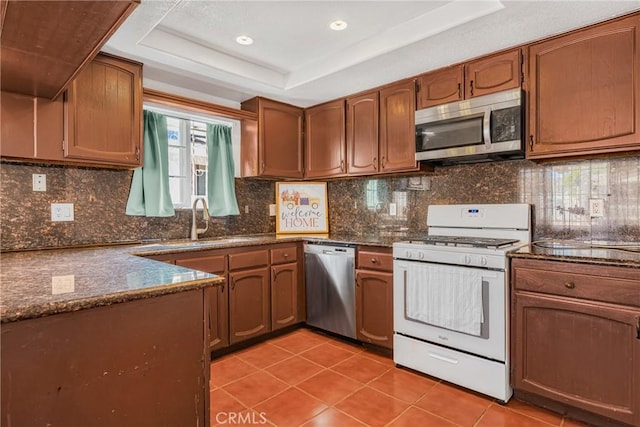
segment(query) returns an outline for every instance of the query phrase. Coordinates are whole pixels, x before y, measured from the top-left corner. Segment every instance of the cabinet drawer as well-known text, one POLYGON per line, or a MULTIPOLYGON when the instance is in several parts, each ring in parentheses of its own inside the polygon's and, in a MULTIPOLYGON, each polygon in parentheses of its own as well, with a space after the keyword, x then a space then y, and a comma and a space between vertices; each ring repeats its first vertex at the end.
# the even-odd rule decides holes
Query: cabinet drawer
POLYGON ((297 248, 296 244, 291 246, 282 247, 271 249, 271 264, 280 264, 284 263, 293 262, 297 260, 297 248))
POLYGON ((362 250, 358 249, 357 258, 357 265, 359 269, 372 269, 393 272, 393 257, 391 248, 366 248, 362 250))
POLYGON ((176 265, 185 267, 214 274, 223 275, 226 271, 226 257, 223 253, 218 255, 213 255, 180 259, 176 260, 176 265))
POLYGON ((562 263, 550 261, 513 260, 513 281, 515 289, 611 303, 640 307, 640 269, 595 265, 562 263))
POLYGON ((257 267, 264 266, 268 265, 268 251, 266 250, 262 250, 245 252, 229 254, 229 269, 234 270, 257 267))

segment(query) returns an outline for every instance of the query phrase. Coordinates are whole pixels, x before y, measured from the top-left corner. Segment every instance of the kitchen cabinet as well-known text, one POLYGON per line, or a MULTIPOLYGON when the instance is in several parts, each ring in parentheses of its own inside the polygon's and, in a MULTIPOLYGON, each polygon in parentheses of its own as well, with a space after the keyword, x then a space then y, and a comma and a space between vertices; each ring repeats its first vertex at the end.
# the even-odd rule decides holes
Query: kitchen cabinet
POLYGON ((529 50, 529 104, 528 109, 529 139, 527 158, 538 159, 636 150, 640 149, 640 59, 640 13, 625 18, 586 28, 530 45, 529 50))
POLYGON ((421 109, 510 89, 520 87, 522 83, 524 58, 520 49, 513 49, 508 51, 490 55, 465 63, 427 73, 418 77, 417 108, 421 109))
POLYGON ((287 245, 278 247, 270 250, 271 267, 271 322, 272 330, 276 330, 297 323, 298 319, 299 291, 301 278, 297 252, 299 246, 295 245, 287 245))
POLYGON ((54 101, 42 98, 2 91, 0 98, 2 120, 1 125, 1 134, 0 155, 5 158, 28 160, 43 160, 58 161, 63 160, 62 144, 63 140, 63 102, 61 98, 54 101))
POLYGON ((351 176, 414 171, 419 170, 415 158, 415 85, 413 80, 407 80, 395 84, 386 86, 377 91, 372 91, 347 98, 347 117, 346 128, 347 162, 346 173, 351 176))
POLYGON ((229 328, 230 344, 234 344, 265 333, 271 331, 271 301, 269 263, 269 252, 264 249, 229 254, 229 328))
MULTIPOLYGON (((229 345, 228 308, 229 302, 227 284, 225 284, 205 289, 205 294, 207 309, 205 315, 208 322, 209 338, 209 350, 214 351, 229 345)), ((187 258, 180 258, 175 260, 175 264, 181 266, 218 275, 227 278, 227 258, 225 253, 215 252, 187 258)))
POLYGON ((100 54, 84 69, 70 85, 65 96, 65 133, 64 156, 66 160, 104 165, 131 167, 141 166, 142 160, 142 64, 104 54, 100 54))
POLYGON ((391 248, 368 247, 358 246, 356 265, 356 336, 359 340, 392 349, 393 345, 393 258, 391 248))
POLYGON ((379 91, 375 91, 347 98, 347 122, 346 126, 347 134, 346 142, 347 148, 347 171, 349 175, 375 174, 379 168, 379 91))
POLYGON ((416 100, 414 80, 408 80, 385 87, 380 90, 379 147, 379 156, 380 160, 379 167, 379 172, 397 172, 417 170, 417 164, 415 158, 415 108, 416 100))
POLYGON ((346 154, 345 139, 345 101, 341 99, 309 108, 305 110, 305 178, 321 178, 343 176, 346 171, 345 158, 346 154))
POLYGON ((640 281, 637 269, 632 268, 537 260, 514 259, 512 263, 513 311, 511 332, 513 372, 512 381, 515 389, 632 425, 640 425, 640 281))
POLYGON ((303 178, 303 110, 297 107, 259 97, 255 97, 240 104, 243 110, 254 112, 258 114, 257 133, 255 129, 255 121, 249 120, 243 120, 243 136, 241 144, 242 168, 243 177, 303 178))
POLYGON ((81 1, 34 1, 2 0, 1 9, 2 42, 0 55, 1 71, 1 86, 3 90, 51 100, 56 99, 76 76, 96 55, 107 40, 133 11, 141 1, 137 0, 81 1))

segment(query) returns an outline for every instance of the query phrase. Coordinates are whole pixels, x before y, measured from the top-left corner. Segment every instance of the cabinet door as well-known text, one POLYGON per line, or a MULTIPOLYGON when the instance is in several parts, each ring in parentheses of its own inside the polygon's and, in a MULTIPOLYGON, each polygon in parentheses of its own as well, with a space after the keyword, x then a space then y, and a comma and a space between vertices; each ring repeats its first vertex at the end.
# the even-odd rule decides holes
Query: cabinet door
POLYGON ((272 330, 276 330, 289 325, 296 323, 298 319, 297 313, 298 295, 298 267, 297 263, 292 263, 288 264, 284 264, 271 267, 272 276, 271 279, 271 299, 272 321, 272 330))
POLYGON ((413 80, 409 80, 380 90, 380 134, 379 138, 380 150, 380 171, 387 172, 416 170, 417 166, 415 158, 415 85, 413 80))
POLYGON ((522 59, 522 55, 520 49, 515 49, 510 51, 486 57, 470 62, 466 65, 465 78, 466 76, 465 93, 465 99, 519 87, 521 83, 522 69, 521 71, 522 59))
POLYGON ((106 55, 99 55, 80 73, 67 90, 65 109, 66 115, 65 144, 64 154, 67 159, 102 164, 132 166, 141 166, 142 118, 142 65, 106 55))
POLYGON ((227 283, 220 286, 212 287, 207 289, 208 315, 209 343, 209 349, 212 351, 229 346, 228 308, 228 294, 227 283))
POLYGON ((51 101, 47 99, 6 92, 2 92, 0 97, 1 111, 1 132, 0 155, 4 157, 9 157, 18 159, 41 160, 63 160, 62 144, 63 138, 63 104, 62 99, 51 101))
POLYGON ((585 29, 529 46, 529 129, 530 137, 527 158, 538 158, 588 154, 640 149, 640 48, 640 15, 585 29))
POLYGON ((259 118, 259 174, 263 176, 289 178, 303 178, 302 138, 303 110, 297 107, 268 100, 260 99, 259 118))
POLYGON ((347 171, 349 175, 368 174, 377 173, 379 165, 379 96, 377 91, 353 97, 347 98, 347 171))
POLYGON ((464 95, 463 85, 464 77, 464 69, 462 65, 459 65, 424 74, 418 77, 418 85, 417 108, 421 109, 451 102, 462 100, 464 95))
POLYGON ((393 339, 393 273, 357 270, 356 275, 356 321, 357 339, 392 349, 393 339))
POLYGON ((305 125, 306 129, 305 146, 305 178, 319 178, 341 176, 346 172, 345 159, 345 105, 344 100, 338 100, 309 108, 305 112, 305 125))
POLYGON ((268 266, 263 268, 233 272, 229 273, 229 319, 230 343, 233 344, 262 334, 271 330, 270 299, 269 272, 268 266))
POLYGON ((516 292, 515 297, 515 326, 513 334, 514 350, 515 388, 530 392, 633 425, 638 425, 640 418, 640 346, 639 332, 640 311, 582 302, 562 297, 547 297, 516 292))

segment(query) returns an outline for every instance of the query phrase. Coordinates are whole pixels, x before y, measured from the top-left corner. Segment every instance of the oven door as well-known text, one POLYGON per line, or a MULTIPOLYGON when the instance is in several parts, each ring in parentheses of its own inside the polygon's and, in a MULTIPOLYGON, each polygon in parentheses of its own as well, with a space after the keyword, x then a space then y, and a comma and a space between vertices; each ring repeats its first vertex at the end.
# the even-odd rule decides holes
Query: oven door
POLYGON ((508 308, 506 304, 507 284, 504 271, 499 271, 452 265, 446 265, 404 260, 394 260, 394 331, 399 334, 474 354, 504 363, 506 355, 507 318, 508 308), (470 292, 458 287, 460 280, 474 282, 465 285, 477 287, 470 292), (475 320, 471 314, 475 313, 475 320))

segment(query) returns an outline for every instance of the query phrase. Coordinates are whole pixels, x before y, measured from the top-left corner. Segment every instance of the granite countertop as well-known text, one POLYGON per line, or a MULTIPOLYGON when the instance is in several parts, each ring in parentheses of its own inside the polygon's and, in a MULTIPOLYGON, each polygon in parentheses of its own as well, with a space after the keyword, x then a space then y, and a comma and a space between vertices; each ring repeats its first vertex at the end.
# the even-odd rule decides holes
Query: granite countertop
POLYGON ((0 289, 0 319, 2 323, 44 316, 146 298, 224 283, 224 278, 210 274, 145 258, 154 255, 272 244, 290 241, 322 241, 391 247, 394 242, 407 239, 402 236, 371 236, 365 237, 338 235, 285 235, 263 234, 199 240, 195 242, 188 240, 177 240, 126 245, 5 252, 1 254, 0 289), (63 283, 54 285, 53 276, 62 276, 63 283), (65 278, 72 278, 72 284, 66 283, 65 278))
POLYGON ((2 253, 0 279, 0 319, 2 323, 73 311, 200 288, 225 283, 222 277, 132 255, 135 247, 127 246, 46 250, 2 253), (62 282, 53 283, 53 277, 62 277, 62 282))
POLYGON ((569 241, 558 241, 542 241, 527 245, 507 255, 512 258, 519 258, 538 259, 567 262, 597 264, 640 268, 640 243, 635 244, 627 242, 622 243, 618 242, 594 242, 588 243, 569 241))

